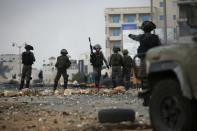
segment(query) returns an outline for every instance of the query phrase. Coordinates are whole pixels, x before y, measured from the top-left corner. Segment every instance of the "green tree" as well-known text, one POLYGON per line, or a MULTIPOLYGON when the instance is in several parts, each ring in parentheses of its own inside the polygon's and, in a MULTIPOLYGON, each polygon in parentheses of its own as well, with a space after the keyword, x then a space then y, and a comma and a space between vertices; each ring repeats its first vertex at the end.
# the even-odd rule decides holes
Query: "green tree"
POLYGON ((78 73, 73 76, 73 80, 75 80, 79 82, 80 83, 82 83, 87 82, 87 78, 84 73, 78 73))

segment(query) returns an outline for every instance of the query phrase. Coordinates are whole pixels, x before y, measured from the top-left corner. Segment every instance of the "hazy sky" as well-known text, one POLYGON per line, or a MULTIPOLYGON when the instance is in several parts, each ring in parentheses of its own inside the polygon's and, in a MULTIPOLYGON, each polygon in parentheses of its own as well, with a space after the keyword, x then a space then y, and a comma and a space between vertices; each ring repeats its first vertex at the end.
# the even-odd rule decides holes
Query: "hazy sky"
POLYGON ((43 60, 53 56, 57 57, 59 53, 62 48, 66 48, 71 56, 72 59, 78 59, 82 53, 89 52, 89 47, 88 38, 90 35, 93 44, 100 43, 104 49, 105 47, 105 30, 104 9, 111 7, 124 7, 145 6, 149 6, 149 0, 0 0, 0 54, 5 53, 18 53, 18 49, 11 46, 12 42, 16 42, 20 45, 25 42, 34 46, 34 53, 37 61, 34 66, 41 67, 43 60))

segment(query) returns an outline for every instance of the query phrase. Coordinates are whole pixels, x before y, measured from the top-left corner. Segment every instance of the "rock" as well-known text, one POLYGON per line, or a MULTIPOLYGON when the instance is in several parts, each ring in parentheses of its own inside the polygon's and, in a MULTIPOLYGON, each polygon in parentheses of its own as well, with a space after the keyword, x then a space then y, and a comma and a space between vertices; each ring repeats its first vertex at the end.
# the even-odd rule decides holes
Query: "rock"
POLYGON ((125 93, 126 91, 125 87, 123 86, 117 86, 119 87, 115 87, 109 94, 110 95, 121 93, 125 93))
POLYGON ((43 126, 41 130, 44 131, 48 131, 49 130, 48 127, 44 126, 43 126))
POLYGON ((80 89, 80 94, 90 94, 90 89, 80 89))
POLYGON ((56 124, 58 123, 57 119, 54 119, 53 123, 56 124))
POLYGON ((71 89, 66 89, 65 88, 64 93, 65 96, 72 95, 74 91, 71 89))
POLYGON ((19 92, 20 97, 21 96, 26 96, 30 95, 30 91, 31 92, 29 88, 25 88, 23 89, 19 92))
POLYGON ((55 89, 54 94, 56 96, 60 95, 60 93, 57 89, 56 91, 55 89))
POLYGON ((17 91, 11 91, 5 90, 4 92, 4 96, 7 97, 13 97, 18 96, 18 95, 17 91))
POLYGON ((53 90, 45 89, 45 90, 40 92, 41 95, 44 96, 49 96, 53 95, 54 91, 53 93, 53 90))

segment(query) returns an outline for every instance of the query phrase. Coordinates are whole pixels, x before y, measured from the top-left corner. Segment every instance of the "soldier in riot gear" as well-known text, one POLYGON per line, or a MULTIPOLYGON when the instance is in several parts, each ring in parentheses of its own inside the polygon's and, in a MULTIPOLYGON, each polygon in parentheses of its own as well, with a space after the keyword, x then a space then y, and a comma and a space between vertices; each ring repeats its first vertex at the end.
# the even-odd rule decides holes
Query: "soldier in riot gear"
POLYGON ((107 68, 109 68, 108 63, 106 59, 101 51, 101 46, 98 44, 97 44, 92 48, 96 51, 94 52, 92 52, 90 56, 90 61, 93 66, 93 70, 95 79, 95 84, 96 88, 100 89, 99 88, 99 85, 100 81, 101 73, 103 62, 104 61, 107 68))
POLYGON ((22 53, 22 62, 23 66, 22 71, 21 81, 19 90, 23 89, 24 85, 24 84, 26 81, 25 88, 29 88, 29 86, 31 78, 32 69, 32 65, 35 61, 35 59, 34 54, 30 51, 33 50, 33 46, 29 45, 25 45, 25 47, 26 51, 22 53))
POLYGON ((140 76, 139 76, 141 80, 141 86, 144 91, 143 93, 141 92, 140 91, 139 96, 144 98, 144 105, 148 105, 147 104, 149 100, 148 98, 149 93, 145 91, 147 87, 146 71, 145 68, 145 61, 144 59, 147 51, 152 48, 157 46, 161 45, 160 39, 159 39, 158 35, 153 34, 150 32, 154 30, 155 28, 156 30, 156 26, 153 22, 149 21, 144 21, 142 24, 141 28, 144 32, 144 34, 137 35, 129 34, 129 37, 133 39, 134 40, 139 41, 140 44, 137 50, 138 56, 141 60, 140 67, 140 76))
POLYGON ((120 51, 120 47, 116 46, 113 47, 113 52, 115 52, 111 55, 109 64, 112 68, 112 78, 113 88, 117 87, 115 86, 120 86, 122 83, 122 77, 121 79, 122 75, 120 74, 122 74, 123 58, 118 52, 120 51))
POLYGON ((56 62, 55 66, 57 69, 57 74, 54 81, 54 86, 53 90, 55 91, 57 87, 59 79, 60 79, 61 75, 63 76, 64 80, 64 89, 67 89, 67 85, 68 79, 67 69, 70 67, 71 63, 67 55, 68 53, 66 49, 62 49, 61 51, 61 55, 57 58, 57 62, 56 62))
POLYGON ((123 55, 123 71, 122 72, 124 85, 127 91, 131 86, 131 81, 130 78, 131 80, 132 66, 133 66, 132 61, 133 61, 132 58, 127 54, 129 53, 127 49, 125 49, 122 51, 123 55))
MULTIPOLYGON (((159 39, 158 35, 152 34, 151 33, 152 30, 156 29, 156 25, 153 22, 149 21, 144 21, 141 26, 141 28, 144 32, 144 34, 137 35, 129 34, 129 37, 132 38, 132 39, 140 42, 140 46, 138 47, 137 52, 139 54, 144 54, 151 48, 161 45, 160 39, 159 39)), ((144 55, 142 55, 141 57, 143 60, 144 56, 144 55)))

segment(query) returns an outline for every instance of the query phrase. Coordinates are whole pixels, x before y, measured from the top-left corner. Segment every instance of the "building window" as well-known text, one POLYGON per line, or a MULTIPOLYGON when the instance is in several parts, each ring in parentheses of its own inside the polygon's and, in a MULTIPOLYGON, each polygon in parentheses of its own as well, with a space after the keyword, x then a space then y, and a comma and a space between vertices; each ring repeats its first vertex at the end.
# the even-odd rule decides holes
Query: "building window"
POLYGON ((176 15, 173 15, 173 20, 176 20, 176 15))
POLYGON ((118 28, 114 28, 112 31, 112 35, 115 36, 120 36, 120 29, 118 28))
POLYGON ((159 20, 164 20, 164 16, 162 15, 160 15, 159 18, 159 20))
POLYGON ((134 22, 135 20, 135 16, 133 15, 128 15, 127 18, 127 22, 134 22))
POLYGON ((119 23, 120 19, 120 15, 115 15, 111 17, 113 18, 112 19, 113 23, 119 23))
POLYGON ((177 6, 177 2, 175 1, 173 1, 172 4, 173 7, 176 7, 177 6))
POLYGON ((150 20, 150 15, 141 15, 140 18, 141 22, 148 21, 150 20))
POLYGON ((160 3, 160 7, 164 7, 164 2, 162 0, 160 3))

